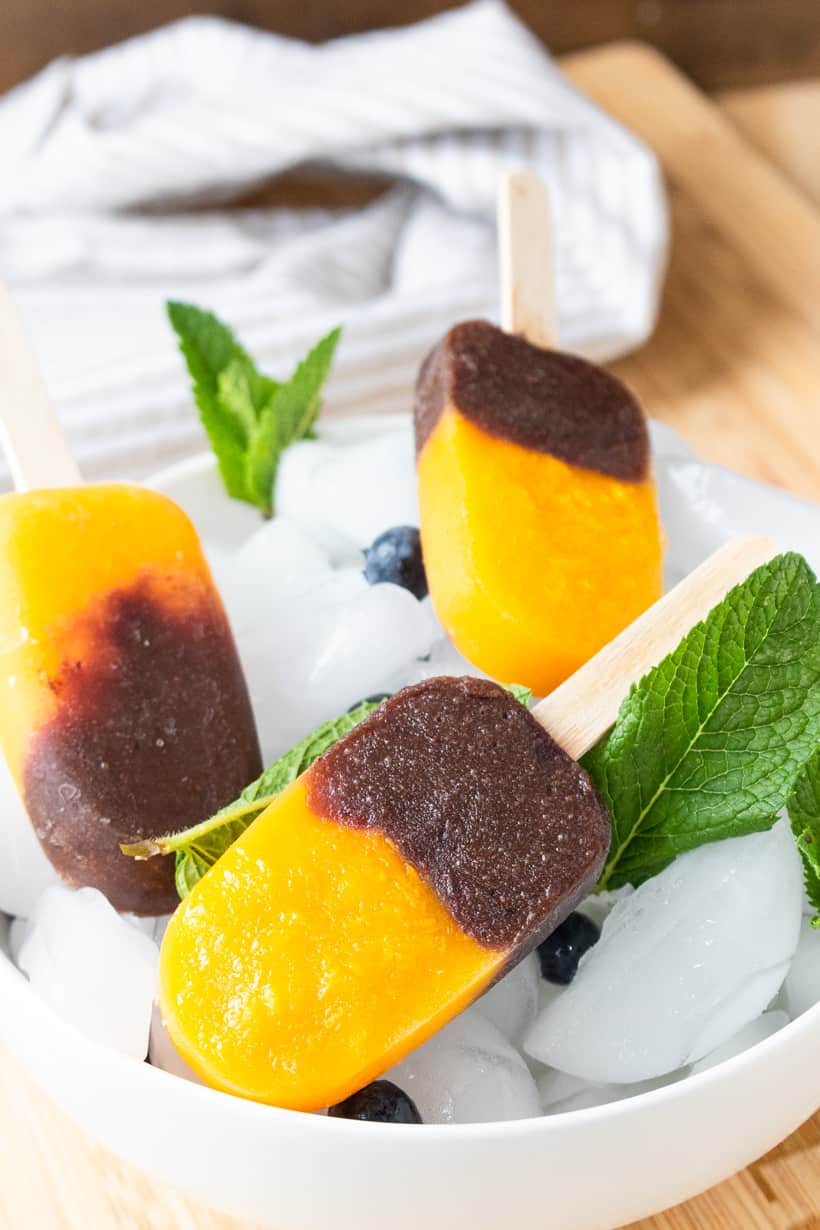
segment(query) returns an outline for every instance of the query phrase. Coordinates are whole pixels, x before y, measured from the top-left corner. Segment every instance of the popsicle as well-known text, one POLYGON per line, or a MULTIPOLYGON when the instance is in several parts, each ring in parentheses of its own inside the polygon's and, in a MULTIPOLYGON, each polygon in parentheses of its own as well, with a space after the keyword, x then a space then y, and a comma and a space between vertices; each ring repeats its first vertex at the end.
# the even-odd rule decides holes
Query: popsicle
POLYGON ((746 574, 773 554, 770 543, 751 539, 724 551, 679 586, 530 713, 504 689, 487 680, 437 678, 401 691, 333 747, 270 805, 185 897, 168 926, 161 950, 159 1003, 163 1022, 180 1056, 206 1083, 233 1094, 289 1108, 313 1110, 337 1103, 380 1075, 462 1010, 555 928, 596 883, 611 837, 609 817, 577 758, 611 726, 624 693, 746 574))
POLYGON ((552 304, 548 251, 549 219, 543 188, 529 175, 515 175, 503 183, 501 223, 506 332, 484 321, 469 321, 452 328, 423 363, 417 385, 415 407, 417 470, 423 555, 432 601, 443 626, 463 655, 493 677, 528 684, 538 696, 547 694, 657 599, 661 592, 661 538, 645 418, 635 398, 614 376, 580 358, 550 349, 551 325, 543 319, 552 304))
POLYGON ((18 491, 0 498, 0 744, 37 836, 56 870, 71 886, 97 886, 119 910, 162 915, 177 904, 172 865, 162 861, 137 863, 120 853, 120 843, 188 827, 232 799, 261 769, 260 753, 246 686, 228 622, 192 524, 180 508, 164 496, 132 484, 81 485, 6 294, 0 286, 0 355, 4 386, 3 426, 18 491), (49 488, 25 490, 43 479, 49 488))

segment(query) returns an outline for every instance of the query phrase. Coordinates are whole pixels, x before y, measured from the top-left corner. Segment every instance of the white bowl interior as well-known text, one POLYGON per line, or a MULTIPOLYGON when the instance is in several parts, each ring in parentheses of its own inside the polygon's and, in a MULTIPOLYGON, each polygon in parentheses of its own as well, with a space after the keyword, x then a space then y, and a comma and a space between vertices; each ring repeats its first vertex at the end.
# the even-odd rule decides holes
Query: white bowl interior
MULTIPOLYGON (((433 1230, 471 1223, 477 1230, 513 1223, 522 1230, 604 1230, 640 1218, 703 1190, 759 1156, 808 1118, 820 1104, 820 1004, 758 1046, 707 1072, 626 1101, 558 1116, 508 1123, 416 1128, 354 1123, 268 1108, 196 1086, 94 1044, 60 1020, 35 996, 8 956, 8 927, 0 926, 0 1032, 46 1091, 86 1130, 131 1163, 225 1211, 278 1230, 324 1230, 328 1225, 373 1230, 388 1222, 397 1230, 424 1225, 433 1230)), ((783 547, 801 550, 816 568, 820 557, 820 508, 697 460, 668 427, 652 425, 663 518, 670 541, 668 578, 675 579, 736 533, 768 533, 783 547)), ((257 522, 254 510, 225 500, 212 458, 202 456, 163 472, 150 484, 174 497, 189 513, 205 538, 227 547, 238 542, 257 522)), ((336 421, 321 430, 324 438, 353 441, 374 433, 372 419, 336 421)), ((379 421, 378 430, 391 430, 405 421, 402 415, 379 421)))

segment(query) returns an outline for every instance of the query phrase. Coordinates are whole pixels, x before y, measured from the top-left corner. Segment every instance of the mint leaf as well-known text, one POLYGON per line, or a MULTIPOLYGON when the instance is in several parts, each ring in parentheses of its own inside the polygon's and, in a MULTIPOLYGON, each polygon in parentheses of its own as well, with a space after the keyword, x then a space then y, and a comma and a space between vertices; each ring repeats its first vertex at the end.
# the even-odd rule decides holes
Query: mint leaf
POLYGON ((201 420, 217 459, 221 476, 229 495, 238 499, 247 499, 244 458, 248 440, 242 414, 224 400, 220 392, 220 379, 233 362, 251 364, 231 331, 211 313, 188 304, 173 301, 166 304, 168 316, 179 340, 179 345, 192 378, 194 399, 199 410, 201 420))
POLYGON ((283 433, 283 427, 270 403, 262 411, 246 456, 246 482, 253 502, 257 504, 268 517, 273 513, 273 493, 275 477, 281 455, 285 448, 300 437, 287 438, 283 433))
POLYGON ((217 381, 217 396, 222 409, 230 418, 235 425, 243 444, 247 446, 257 428, 258 419, 278 386, 277 382, 259 374, 250 359, 240 353, 232 357, 228 364, 219 374, 217 381))
POLYGON ((662 870, 678 855, 701 844, 769 828, 820 736, 820 589, 805 559, 786 553, 755 571, 686 636, 677 649, 629 691, 612 732, 583 759, 611 814, 614 840, 599 889, 639 884, 662 870))
POLYGON ((272 497, 276 473, 282 452, 293 442, 312 436, 320 405, 320 392, 329 372, 341 332, 337 327, 317 343, 297 367, 289 381, 278 386, 260 414, 256 432, 251 441, 247 459, 247 484, 255 502, 268 514, 272 513, 272 497))
POLYGON ((272 409, 279 422, 282 435, 289 440, 303 438, 312 431, 319 411, 319 394, 329 372, 342 330, 337 327, 319 341, 298 365, 289 381, 279 386, 271 402, 272 409))
POLYGON ((262 775, 243 790, 238 799, 196 826, 164 837, 121 846, 123 853, 138 859, 171 854, 176 854, 176 886, 181 899, 268 805, 275 798, 331 746, 356 726, 383 702, 364 701, 342 716, 323 723, 265 770, 262 775))
POLYGON ((341 330, 337 328, 315 345, 286 383, 278 382, 260 372, 230 329, 209 312, 186 303, 168 302, 167 312, 192 378, 194 398, 217 461, 228 495, 255 505, 267 516, 271 516, 273 484, 282 451, 297 440, 311 437, 320 406, 319 394, 330 369, 341 330))
POLYGON ((511 693, 515 699, 519 701, 525 708, 529 708, 532 700, 532 690, 526 686, 513 683, 504 685, 505 690, 511 693))
POLYGON ((818 746, 798 777, 792 794, 787 805, 789 817, 804 867, 806 890, 809 902, 819 912, 813 921, 814 927, 820 927, 820 746, 818 746))

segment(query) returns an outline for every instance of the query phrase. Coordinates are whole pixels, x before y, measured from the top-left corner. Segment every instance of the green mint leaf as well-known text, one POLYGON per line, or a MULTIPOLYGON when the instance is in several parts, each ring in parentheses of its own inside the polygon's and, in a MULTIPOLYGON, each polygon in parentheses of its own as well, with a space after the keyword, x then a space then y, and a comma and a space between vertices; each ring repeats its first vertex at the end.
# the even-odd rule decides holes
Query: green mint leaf
POLYGON ((787 803, 788 812, 799 851, 803 862, 807 895, 810 903, 818 913, 813 922, 814 927, 820 927, 820 746, 818 746, 798 777, 792 794, 787 803))
POLYGON ((636 886, 662 870, 678 855, 701 844, 769 828, 788 797, 800 769, 811 754, 820 733, 820 589, 805 559, 788 553, 763 566, 728 594, 670 655, 633 688, 622 704, 614 729, 583 761, 610 812, 613 827, 611 852, 599 888, 613 889, 628 883, 636 886))
POLYGON ((514 698, 520 702, 526 708, 530 707, 533 693, 531 689, 523 685, 513 683, 504 685, 505 690, 512 694, 514 698))
POLYGON ((171 301, 166 306, 170 322, 178 338, 179 345, 192 379, 194 399, 199 410, 201 420, 215 454, 222 478, 229 495, 238 499, 247 499, 244 458, 247 445, 247 433, 242 414, 236 406, 225 402, 220 392, 220 382, 231 365, 252 365, 230 330, 211 313, 189 304, 171 301))
POLYGON ((342 716, 323 723, 265 770, 262 775, 243 790, 238 799, 196 826, 164 837, 121 846, 123 853, 139 860, 159 855, 176 854, 176 884, 180 897, 184 897, 205 873, 268 805, 280 793, 298 777, 331 746, 356 726, 383 702, 364 701, 342 716))
POLYGON ((233 422, 245 449, 258 427, 258 421, 265 407, 278 387, 276 382, 260 374, 247 356, 237 353, 219 374, 217 381, 217 395, 222 410, 233 422))
POLYGON ((272 514, 273 471, 283 450, 290 441, 281 439, 281 425, 271 406, 272 399, 281 386, 258 373, 249 361, 237 356, 219 376, 218 389, 222 405, 241 426, 243 433, 245 499, 259 507, 266 517, 272 514))
POLYGON ((167 312, 192 378, 194 397, 229 496, 258 506, 266 517, 272 514, 273 485, 282 451, 299 439, 314 438, 313 428, 319 412, 321 388, 328 374, 341 331, 335 329, 314 346, 287 382, 280 383, 260 373, 229 328, 211 313, 188 303, 168 302, 167 312))
POLYGON ((329 373, 342 329, 337 327, 319 341, 298 365, 290 379, 279 386, 270 403, 273 413, 278 420, 280 433, 285 445, 306 437, 312 430, 319 412, 321 389, 329 373))
POLYGON ((276 473, 281 456, 285 448, 294 441, 283 436, 283 425, 272 405, 268 404, 261 413, 248 447, 245 462, 247 487, 253 500, 267 518, 273 515, 273 493, 276 473))
POLYGON ((258 424, 247 454, 246 481, 255 501, 266 515, 272 515, 274 483, 281 455, 289 445, 299 440, 314 437, 313 429, 320 409, 320 392, 329 372, 341 332, 337 327, 318 342, 298 365, 290 380, 279 385, 260 414, 258 424))

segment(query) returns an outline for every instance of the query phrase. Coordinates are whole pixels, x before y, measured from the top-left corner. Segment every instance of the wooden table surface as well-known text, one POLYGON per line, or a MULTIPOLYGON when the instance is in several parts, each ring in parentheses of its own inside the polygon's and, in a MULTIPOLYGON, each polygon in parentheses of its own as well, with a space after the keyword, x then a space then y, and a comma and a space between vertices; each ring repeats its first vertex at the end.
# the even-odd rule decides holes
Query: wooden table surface
MULTIPOLYGON (((808 204, 811 193, 820 204, 820 159, 816 134, 820 125, 820 83, 731 94, 723 100, 727 115, 806 195, 793 191, 711 106, 669 75, 663 62, 645 64, 645 90, 639 88, 627 48, 605 61, 584 55, 569 65, 574 78, 660 150, 669 184, 675 234, 671 272, 659 329, 647 348, 619 365, 653 410, 681 430, 704 454, 808 495, 820 495, 820 216, 808 204), (744 211, 744 230, 736 232, 736 211, 744 211), (792 245, 779 264, 777 247, 792 245), (650 88, 654 105, 644 105, 650 88)), ((0 1052, 0 1230, 251 1230, 247 1226, 207 1210, 132 1171, 82 1135, 36 1090, 9 1054, 0 1052)), ((772 1153, 738 1176, 688 1203, 635 1226, 631 1230, 820 1230, 820 1115, 772 1153)))
MULTIPOLYGON (((556 55, 634 37, 658 48, 704 88, 711 91, 799 78, 820 73, 820 4, 815 0, 581 0, 547 3, 543 0, 508 0, 510 6, 556 55)), ((298 5, 289 0, 198 0, 193 7, 188 0, 106 0, 4 0, 0 7, 0 92, 28 77, 58 55, 87 53, 196 12, 223 16, 300 39, 321 41, 358 32, 420 21, 463 0, 316 0, 298 5)))

